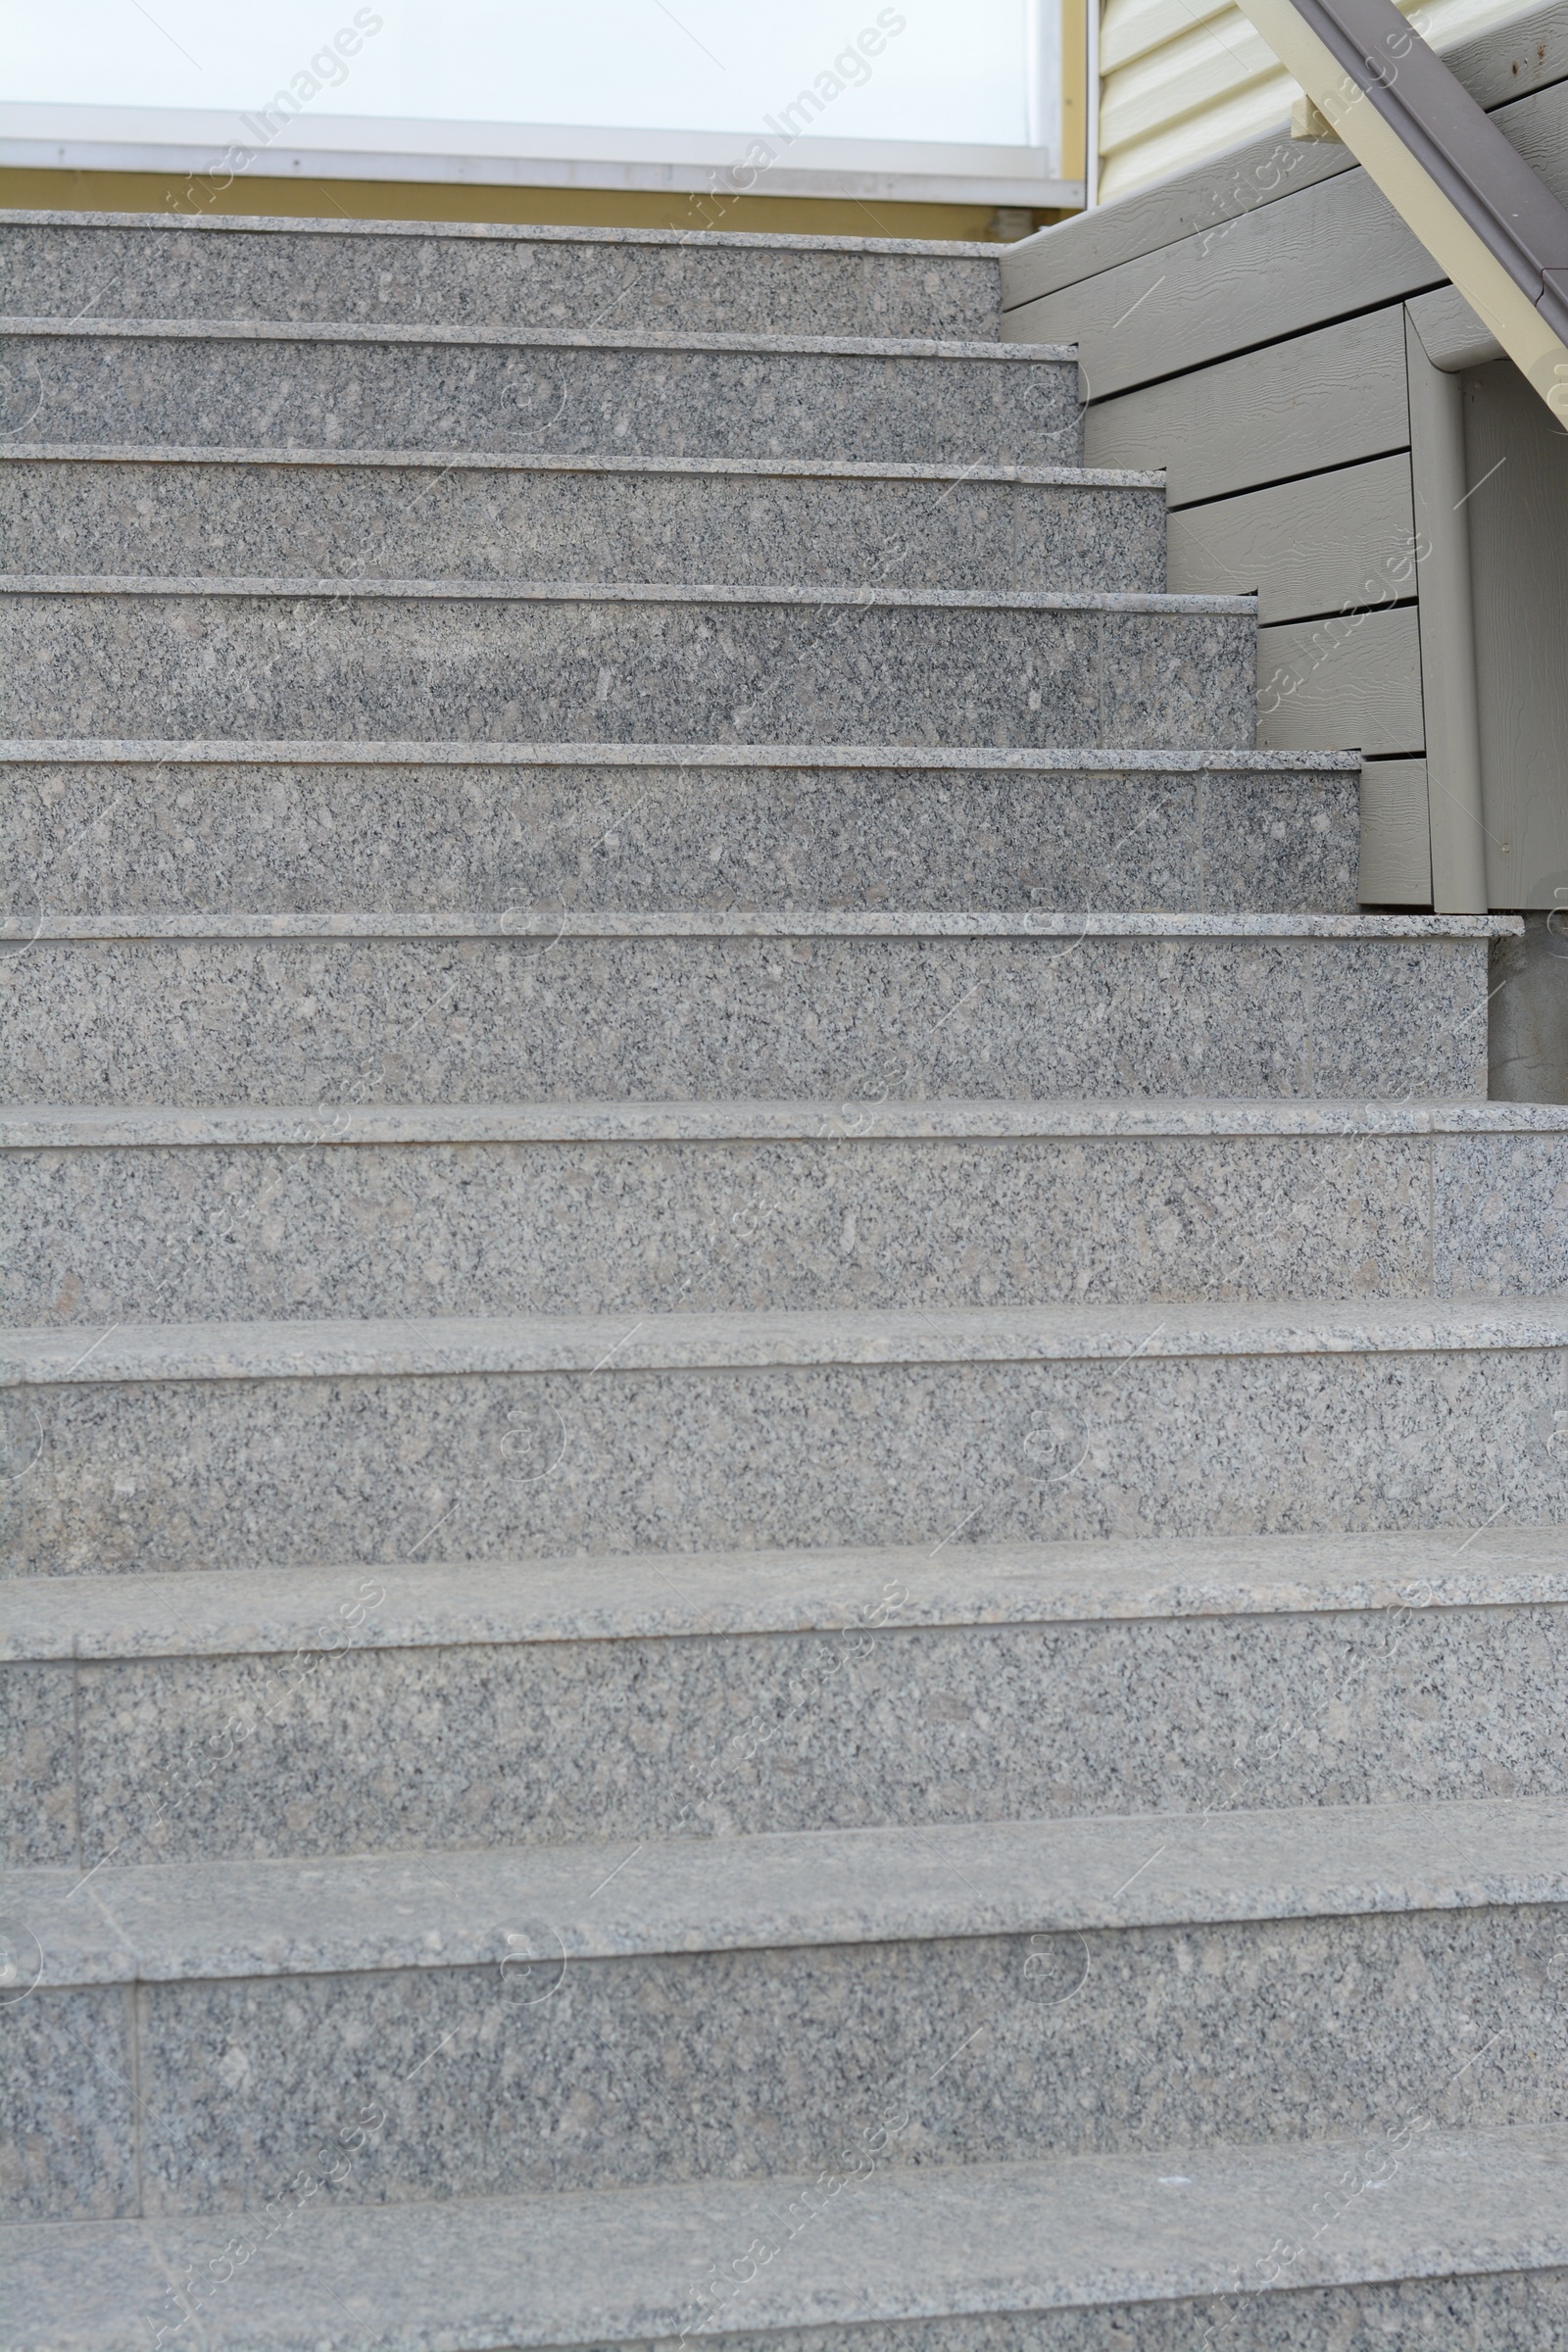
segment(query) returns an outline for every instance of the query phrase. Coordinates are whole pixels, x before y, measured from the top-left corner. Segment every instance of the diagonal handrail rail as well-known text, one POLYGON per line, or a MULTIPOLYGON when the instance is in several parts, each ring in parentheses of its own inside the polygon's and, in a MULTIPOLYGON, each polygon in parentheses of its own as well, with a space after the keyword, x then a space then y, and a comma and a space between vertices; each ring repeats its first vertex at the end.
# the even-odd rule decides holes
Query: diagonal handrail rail
POLYGON ((1394 4, 1394 0, 1237 0, 1243 12, 1552 411, 1568 423, 1568 212, 1394 4))

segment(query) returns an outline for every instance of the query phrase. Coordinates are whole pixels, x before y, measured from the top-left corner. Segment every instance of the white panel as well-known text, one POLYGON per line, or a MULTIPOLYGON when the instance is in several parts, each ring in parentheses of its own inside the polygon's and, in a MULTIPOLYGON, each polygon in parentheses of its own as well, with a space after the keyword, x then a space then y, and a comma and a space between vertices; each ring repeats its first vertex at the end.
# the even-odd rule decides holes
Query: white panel
POLYGON ((785 129, 738 145, 735 134, 318 115, 103 107, 0 102, 0 162, 13 167, 208 173, 226 182, 235 175, 361 177, 460 183, 862 197, 871 199, 1054 206, 1078 201, 1078 183, 1056 180, 1051 150, 788 135, 785 129))

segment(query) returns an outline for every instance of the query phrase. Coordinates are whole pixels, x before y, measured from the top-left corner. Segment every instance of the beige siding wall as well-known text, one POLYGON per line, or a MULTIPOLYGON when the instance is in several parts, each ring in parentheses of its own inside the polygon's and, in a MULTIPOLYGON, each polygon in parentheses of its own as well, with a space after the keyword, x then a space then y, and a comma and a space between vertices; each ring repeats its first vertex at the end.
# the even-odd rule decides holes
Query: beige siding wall
MULTIPOLYGON (((1105 0, 1101 19, 1100 201, 1107 201, 1287 124, 1298 90, 1240 10, 1226 0, 1105 0)), ((1523 13, 1519 0, 1396 0, 1433 46, 1440 50, 1487 26, 1523 13)))

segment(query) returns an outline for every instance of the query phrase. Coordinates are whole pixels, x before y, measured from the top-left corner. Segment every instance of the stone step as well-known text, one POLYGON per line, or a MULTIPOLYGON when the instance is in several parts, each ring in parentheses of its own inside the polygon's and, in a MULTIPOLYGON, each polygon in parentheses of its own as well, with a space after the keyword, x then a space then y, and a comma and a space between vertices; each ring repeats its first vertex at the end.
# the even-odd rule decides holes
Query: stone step
POLYGON ((88 1104, 295 1105, 727 1098, 835 1101, 852 1121, 889 1098, 1204 1096, 1394 1099, 1486 1096, 1488 946, 1522 929, 1519 916, 580 913, 431 916, 29 916, 0 922, 9 1006, 12 1100, 88 1104))
POLYGON ((113 448, 73 454, 12 449, 0 461, 0 569, 16 573, 196 575, 245 572, 280 577, 564 579, 572 581, 878 583, 956 589, 1162 591, 1166 583, 1163 475, 1064 467, 878 466, 779 460, 707 462, 634 458, 470 457, 113 448))
POLYGON ((13 1758, 7 1861, 70 1866, 354 1854, 1102 1814, 1158 1815, 1497 1795, 1568 1795, 1568 1687, 1555 1667, 1568 1615, 1568 1528, 1498 1527, 1388 1535, 700 1555, 427 1567, 407 1565, 14 1580, 0 1588, 0 1642, 13 1758))
POLYGON ((1107 1306, 811 1314, 661 1315, 54 1328, 6 1334, 10 1561, 18 1572, 69 1574, 628 1552, 1383 1529, 1557 1521, 1568 1515, 1559 1456, 1568 1406, 1568 1298, 1531 1300, 1107 1306))
POLYGON ((123 734, 208 738, 238 727, 259 736, 668 743, 727 740, 773 744, 897 742, 998 746, 1250 747, 1256 731, 1255 599, 983 590, 470 581, 171 580, 127 576, 0 581, 10 658, 0 689, 0 725, 9 735, 123 734))
POLYGON ((0 319, 17 437, 57 448, 75 444, 494 452, 713 458, 780 458, 1021 466, 1077 465, 1083 456, 1076 353, 1065 347, 808 333, 651 333, 616 324, 586 329, 251 324, 62 317, 0 319))
POLYGON ((528 906, 1024 908, 1356 911, 1359 761, 1355 754, 718 745, 235 743, 0 743, 0 782, 9 809, 0 861, 7 904, 26 912, 316 910, 340 907, 426 912, 528 906))
POLYGON ((112 1321, 940 1307, 1096 1301, 1502 1295, 1568 1290, 1568 1105, 1127 1102, 1079 1103, 956 1102, 849 1108, 840 1103, 522 1104, 486 1109, 18 1110, 1 1113, 0 1320, 20 1325, 112 1321))
POLYGON ((1558 2352, 1568 2328, 1568 2241, 1561 2185, 1568 2136, 1561 2124, 1442 2131, 1421 2110, 1380 2118, 1372 2135, 1230 2149, 1195 2147, 1009 2164, 890 2168, 879 2160, 919 2098, 919 2085, 863 2081, 860 2072, 839 2094, 848 2109, 825 2168, 790 2180, 703 2180, 595 2193, 398 2205, 331 2204, 313 2183, 362 2157, 352 2115, 329 2146, 258 2184, 247 2217, 24 2225, 4 2230, 14 2352, 140 2352, 164 2330, 197 2327, 208 2352, 319 2352, 322 2345, 380 2343, 390 2352, 491 2352, 494 2346, 583 2348, 699 2340, 736 2352, 1009 2352, 1023 2340, 1045 2352, 1190 2352, 1202 2343, 1237 2352, 1374 2342, 1395 2352, 1440 2342, 1447 2352, 1558 2352))
POLYGON ((1000 333, 999 247, 898 239, 703 233, 700 223, 714 207, 694 197, 691 231, 522 225, 37 212, 0 214, 0 242, 9 306, 32 316, 110 312, 126 317, 470 325, 493 331, 531 326, 680 328, 687 330, 989 337, 1000 333))
POLYGON ((32 1985, 12 2007, 11 2041, 34 2066, 14 2142, 23 2154, 15 2219, 111 2218, 244 2209, 355 2120, 367 2136, 334 2184, 341 2204, 801 2175, 833 2160, 895 2095, 909 2113, 878 2151, 887 2169, 1382 2134, 1388 2122, 1469 2129, 1554 2122, 1568 2083, 1560 1982, 1568 1907, 1568 1799, 1560 1796, 665 1839, 302 1861, 231 1861, 17 1871, 5 1883, 13 1947, 32 1985))

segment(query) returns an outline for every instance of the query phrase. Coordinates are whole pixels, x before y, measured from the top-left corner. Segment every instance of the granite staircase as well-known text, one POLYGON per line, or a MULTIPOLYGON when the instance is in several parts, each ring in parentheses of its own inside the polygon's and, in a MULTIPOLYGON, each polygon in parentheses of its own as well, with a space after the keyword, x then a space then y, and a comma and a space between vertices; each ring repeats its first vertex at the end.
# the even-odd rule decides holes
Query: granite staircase
POLYGON ((996 249, 722 236, 12 215, 6 252, 7 1262, 10 2187, 3 2339, 12 2352, 433 2352, 715 2343, 738 2352, 1162 2352, 1560 2346, 1568 2335, 1568 1111, 1485 1101, 1489 946, 1516 920, 1357 913, 1355 760, 1256 751, 1251 601, 1166 595, 1161 478, 1082 468, 1073 354, 1000 342, 996 249))

